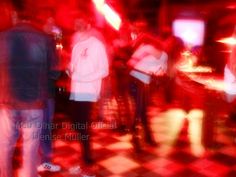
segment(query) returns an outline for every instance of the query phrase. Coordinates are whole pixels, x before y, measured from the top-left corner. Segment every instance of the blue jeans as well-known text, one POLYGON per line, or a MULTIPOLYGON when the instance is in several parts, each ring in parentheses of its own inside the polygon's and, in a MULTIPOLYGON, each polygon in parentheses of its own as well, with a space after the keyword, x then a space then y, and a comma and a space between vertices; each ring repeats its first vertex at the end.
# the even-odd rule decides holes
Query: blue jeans
POLYGON ((13 177, 12 160, 15 146, 21 130, 23 143, 22 148, 23 148, 22 153, 22 166, 20 172, 21 172, 19 176, 30 177, 37 177, 37 173, 38 153, 39 142, 43 117, 43 110, 41 109, 24 110, 4 109, 0 109, 0 131, 1 129, 0 138, 0 145, 1 149, 0 162, 0 177, 13 177))
POLYGON ((51 162, 52 148, 52 140, 51 136, 52 132, 52 129, 50 129, 54 126, 51 126, 53 122, 52 123, 53 119, 55 110, 55 102, 54 98, 51 98, 46 101, 44 112, 43 124, 42 131, 42 137, 40 141, 41 145, 40 143, 41 149, 42 157, 41 159, 42 163, 47 162, 51 162))

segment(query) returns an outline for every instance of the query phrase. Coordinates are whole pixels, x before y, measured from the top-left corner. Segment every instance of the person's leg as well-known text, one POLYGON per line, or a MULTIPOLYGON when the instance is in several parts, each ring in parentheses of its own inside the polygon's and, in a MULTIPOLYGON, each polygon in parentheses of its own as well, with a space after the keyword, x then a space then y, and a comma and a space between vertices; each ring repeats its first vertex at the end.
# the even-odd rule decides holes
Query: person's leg
POLYGON ((188 116, 187 116, 189 124, 188 129, 188 134, 190 142, 192 153, 197 156, 201 156, 204 154, 205 150, 202 139, 203 139, 202 134, 202 127, 204 116, 204 111, 201 109, 191 109, 193 110, 189 111, 188 116))
POLYGON ((135 79, 131 79, 130 86, 130 94, 133 99, 134 105, 134 114, 133 119, 132 117, 133 122, 131 126, 132 139, 132 143, 136 152, 138 152, 142 151, 140 144, 140 132, 141 134, 140 125, 141 111, 142 107, 141 106, 142 103, 139 101, 141 101, 140 88, 139 81, 135 79))
POLYGON ((85 128, 86 129, 81 129, 81 131, 80 131, 82 135, 81 140, 83 147, 83 158, 85 163, 88 164, 93 163, 93 161, 91 157, 91 153, 90 130, 91 113, 92 107, 92 102, 82 102, 81 107, 81 123, 86 125, 85 128))
POLYGON ((147 84, 142 84, 140 90, 140 107, 139 105, 141 121, 144 129, 144 136, 146 143, 153 146, 157 145, 155 141, 154 140, 150 126, 150 122, 148 121, 147 110, 149 102, 149 85, 147 84))
POLYGON ((92 102, 72 102, 72 107, 71 105, 72 111, 72 116, 71 114, 74 123, 78 125, 78 131, 80 134, 80 140, 82 144, 82 152, 83 160, 85 164, 89 164, 93 163, 93 161, 91 157, 91 153, 90 134, 90 119, 92 108, 92 102))
POLYGON ((20 125, 21 124, 17 124, 16 113, 15 111, 5 110, 6 109, 1 109, 0 112, 0 131, 1 129, 0 138, 0 145, 1 149, 0 162, 0 177, 11 177, 13 176, 12 161, 15 145, 18 137, 18 129, 20 125))
POLYGON ((39 160, 38 159, 38 150, 39 148, 41 131, 43 118, 43 110, 41 109, 34 109, 30 110, 22 110, 21 113, 22 120, 23 126, 22 126, 23 146, 23 164, 21 176, 28 177, 37 177, 37 165, 39 160))
POLYGON ((55 127, 51 124, 53 124, 53 119, 55 111, 55 102, 54 98, 50 98, 48 99, 47 99, 44 110, 44 116, 42 126, 42 131, 40 141, 41 159, 41 165, 38 166, 38 171, 47 171, 56 172, 61 170, 61 166, 57 165, 51 163, 52 159, 52 127, 55 127))
POLYGON ((40 141, 41 148, 42 154, 42 160, 41 158, 42 163, 47 162, 51 162, 52 149, 51 134, 52 133, 51 126, 54 114, 55 106, 55 102, 53 98, 47 100, 46 105, 44 110, 44 114, 42 130, 42 137, 46 137, 45 138, 41 138, 40 141))

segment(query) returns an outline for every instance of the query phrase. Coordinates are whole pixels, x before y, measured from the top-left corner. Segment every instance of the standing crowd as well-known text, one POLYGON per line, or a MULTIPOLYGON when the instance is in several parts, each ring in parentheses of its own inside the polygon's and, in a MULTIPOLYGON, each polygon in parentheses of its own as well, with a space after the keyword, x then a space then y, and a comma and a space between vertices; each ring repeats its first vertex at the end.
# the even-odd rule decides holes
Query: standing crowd
MULTIPOLYGON (((49 18, 44 27, 39 29, 33 20, 33 16, 26 11, 23 3, 15 3, 12 13, 13 24, 11 28, 0 32, 0 90, 0 145, 2 153, 0 159, 0 177, 13 177, 12 160, 16 143, 21 134, 22 140, 22 167, 18 177, 39 177, 38 172, 45 171, 57 172, 61 170, 60 166, 52 163, 52 143, 51 139, 40 139, 40 137, 46 137, 52 133, 49 126, 53 121, 55 109, 55 95, 56 83, 64 72, 69 79, 69 114, 72 124, 76 124, 85 125, 84 128, 77 128, 77 130, 84 138, 80 139, 81 145, 83 162, 83 166, 88 167, 95 163, 92 154, 90 126, 94 104, 100 105, 101 97, 101 93, 104 80, 112 72, 116 72, 116 84, 119 94, 125 99, 126 95, 130 95, 134 108, 134 112, 127 115, 133 115, 125 123, 120 120, 132 135, 131 142, 136 152, 142 151, 137 126, 141 125, 144 132, 144 139, 147 144, 153 146, 157 146, 150 125, 147 114, 147 110, 151 94, 150 90, 153 83, 157 85, 159 80, 165 80, 164 85, 166 100, 167 103, 172 102, 175 88, 175 79, 177 74, 176 65, 184 48, 183 42, 178 38, 172 35, 170 31, 166 31, 162 38, 156 37, 146 30, 139 32, 136 39, 128 46, 132 49, 123 56, 125 58, 115 67, 110 66, 117 61, 112 61, 103 35, 93 26, 93 22, 87 17, 83 15, 78 16, 74 21, 73 34, 70 41, 70 47, 69 52, 61 52, 56 43, 57 37, 61 35, 60 29, 56 27, 52 18, 49 18), (65 56, 70 59, 65 66, 61 66, 62 60, 65 56), (128 80, 124 85, 118 81, 122 82, 128 80), (126 77, 120 79, 120 75, 126 77)), ((79 166, 71 170, 83 173, 79 166)), ((96 176, 84 171, 84 176, 96 176)), ((125 106, 127 110, 129 106, 125 106)))

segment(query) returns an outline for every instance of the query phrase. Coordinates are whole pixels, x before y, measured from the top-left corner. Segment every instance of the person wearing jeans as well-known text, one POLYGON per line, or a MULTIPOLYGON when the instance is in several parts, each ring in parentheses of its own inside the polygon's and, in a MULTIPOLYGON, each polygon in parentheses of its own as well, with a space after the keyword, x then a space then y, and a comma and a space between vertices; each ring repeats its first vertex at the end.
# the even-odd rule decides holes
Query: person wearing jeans
POLYGON ((28 3, 19 1, 14 1, 12 15, 13 26, 9 29, 0 32, 0 91, 0 145, 1 149, 0 162, 0 177, 13 177, 13 170, 12 166, 13 154, 18 137, 22 136, 22 164, 19 177, 38 177, 37 164, 39 160, 38 153, 41 134, 42 124, 44 116, 45 101, 49 98, 48 91, 48 79, 56 79, 55 74, 57 71, 57 54, 53 39, 43 32, 34 27, 32 23, 33 17, 33 12, 31 13, 29 8, 26 7, 28 3))
POLYGON ((41 156, 41 163, 37 168, 39 172, 45 171, 56 172, 60 171, 61 169, 62 168, 58 165, 56 165, 51 162, 52 160, 52 129, 50 129, 54 126, 52 126, 55 109, 55 101, 53 97, 52 98, 48 98, 46 101, 44 111, 44 116, 42 125, 42 130, 40 142, 41 156))
MULTIPOLYGON (((54 73, 54 79, 49 79, 48 82, 48 92, 49 98, 45 101, 44 116, 42 130, 42 136, 40 144, 41 159, 41 163, 38 167, 38 171, 40 172, 45 171, 56 172, 61 170, 61 166, 52 163, 52 127, 55 109, 55 89, 56 91, 55 83, 58 78, 59 78, 60 74, 59 68, 58 71, 54 73)), ((43 31, 50 35, 50 36, 54 38, 55 42, 58 43, 60 42, 62 36, 62 32, 60 28, 55 24, 55 21, 53 17, 53 12, 49 9, 45 12, 49 14, 48 18, 45 19, 45 24, 41 25, 43 26, 43 31)), ((59 48, 57 48, 58 55, 59 57, 61 52, 59 48)), ((58 56, 58 60, 55 60, 56 63, 59 64, 59 58, 58 56)))
POLYGON ((21 131, 23 138, 23 146, 22 144, 23 149, 22 154, 23 152, 23 161, 21 169, 20 176, 33 177, 37 176, 37 171, 36 169, 38 161, 35 157, 38 153, 39 142, 41 130, 41 127, 43 119, 43 110, 39 109, 23 110, 11 109, 0 107, 0 128, 1 132, 0 137, 1 152, 0 163, 0 177, 13 177, 12 163, 12 159, 15 148, 15 145, 21 131))
MULTIPOLYGON (((46 136, 46 135, 50 135, 48 136, 51 137, 51 130, 52 132, 51 126, 54 114, 55 106, 55 100, 53 98, 46 100, 46 105, 44 111, 44 123, 42 129, 42 137, 47 137, 46 136)), ((41 144, 44 154, 42 156, 42 162, 49 162, 51 161, 52 149, 52 143, 50 138, 43 138, 41 140, 41 144)))

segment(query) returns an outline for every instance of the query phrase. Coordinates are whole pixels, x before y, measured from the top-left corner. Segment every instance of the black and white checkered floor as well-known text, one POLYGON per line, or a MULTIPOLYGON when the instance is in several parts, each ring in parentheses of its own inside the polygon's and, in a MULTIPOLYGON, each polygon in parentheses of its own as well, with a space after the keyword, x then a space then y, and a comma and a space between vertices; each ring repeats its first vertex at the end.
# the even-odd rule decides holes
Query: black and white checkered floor
MULTIPOLYGON (((132 145, 130 142, 131 136, 129 133, 120 133, 115 130, 116 122, 109 121, 99 122, 93 122, 92 138, 93 140, 93 155, 96 161, 96 168, 95 172, 98 177, 236 177, 236 146, 235 142, 236 132, 236 123, 229 120, 224 110, 218 112, 213 123, 214 130, 212 136, 212 146, 206 148, 201 143, 202 129, 201 125, 204 115, 198 114, 199 118, 190 118, 183 110, 170 107, 163 108, 164 104, 158 99, 158 95, 152 97, 153 101, 149 108, 149 114, 151 125, 155 139, 158 143, 158 147, 151 147, 143 143, 143 152, 138 154, 134 152, 132 145)), ((53 142, 54 148, 53 162, 62 166, 62 171, 57 173, 42 173, 41 177, 75 177, 79 175, 74 175, 69 172, 70 167, 80 164, 80 145, 78 140, 72 138, 75 133, 70 127, 68 117, 62 112, 57 112, 55 118, 55 124, 60 124, 60 128, 54 129, 55 138, 53 142)), ((199 113, 197 110, 193 111, 193 116, 199 113)))

